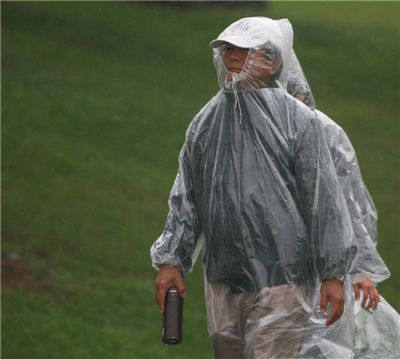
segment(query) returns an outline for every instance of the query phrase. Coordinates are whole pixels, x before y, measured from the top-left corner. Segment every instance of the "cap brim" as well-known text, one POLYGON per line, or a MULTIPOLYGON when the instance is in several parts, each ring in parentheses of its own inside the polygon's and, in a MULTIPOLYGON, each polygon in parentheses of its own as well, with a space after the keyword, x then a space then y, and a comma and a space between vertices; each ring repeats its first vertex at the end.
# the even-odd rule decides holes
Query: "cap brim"
POLYGON ((213 49, 213 48, 217 48, 220 47, 225 44, 228 43, 241 48, 249 48, 251 47, 248 41, 240 37, 236 37, 231 36, 227 37, 220 37, 217 39, 213 40, 209 43, 209 47, 213 49))

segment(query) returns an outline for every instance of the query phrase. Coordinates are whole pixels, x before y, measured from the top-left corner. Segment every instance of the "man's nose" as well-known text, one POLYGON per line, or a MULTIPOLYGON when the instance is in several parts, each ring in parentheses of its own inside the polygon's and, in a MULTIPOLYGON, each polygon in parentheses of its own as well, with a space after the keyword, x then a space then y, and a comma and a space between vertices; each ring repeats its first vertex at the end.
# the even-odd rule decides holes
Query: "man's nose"
POLYGON ((240 49, 236 47, 235 47, 231 53, 230 56, 231 60, 240 60, 242 54, 240 49))

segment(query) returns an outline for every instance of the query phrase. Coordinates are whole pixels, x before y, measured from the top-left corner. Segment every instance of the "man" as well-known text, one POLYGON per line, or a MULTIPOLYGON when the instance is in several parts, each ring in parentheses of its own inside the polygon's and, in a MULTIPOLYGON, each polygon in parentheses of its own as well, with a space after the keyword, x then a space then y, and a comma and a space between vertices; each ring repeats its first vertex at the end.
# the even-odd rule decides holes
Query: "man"
POLYGON ((185 143, 179 157, 180 166, 170 197, 170 210, 164 232, 154 244, 151 251, 153 264, 160 271, 157 280, 157 301, 162 312, 166 289, 175 284, 183 297, 185 289, 182 277, 191 271, 199 243, 199 238, 204 238, 208 322, 215 358, 294 358, 300 355, 301 346, 309 335, 312 319, 318 322, 320 331, 340 319, 344 309, 345 293, 343 280, 350 272, 355 252, 354 235, 350 217, 335 171, 321 125, 312 111, 285 92, 293 38, 292 25, 286 20, 274 20, 258 17, 241 19, 230 26, 210 45, 214 50, 214 61, 221 90, 195 117, 188 129, 185 143), (314 311, 317 297, 321 314, 314 311))

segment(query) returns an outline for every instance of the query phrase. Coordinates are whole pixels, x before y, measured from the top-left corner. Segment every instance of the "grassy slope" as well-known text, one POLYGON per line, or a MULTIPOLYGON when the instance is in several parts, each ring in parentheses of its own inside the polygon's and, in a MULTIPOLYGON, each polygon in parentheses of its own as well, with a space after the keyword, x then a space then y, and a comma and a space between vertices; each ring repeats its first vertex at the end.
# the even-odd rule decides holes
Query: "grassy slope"
MULTIPOLYGON (((159 345, 160 317, 153 303, 153 272, 150 267, 148 249, 163 227, 167 209, 166 201, 177 167, 177 155, 190 119, 218 89, 207 44, 225 25, 242 16, 260 14, 252 10, 210 11, 178 12, 172 9, 131 4, 91 3, 2 3, 2 40, 3 252, 18 252, 34 278, 46 284, 46 289, 32 292, 16 289, 3 294, 3 354, 5 358, 209 358, 211 352, 206 333, 200 265, 188 279, 189 297, 185 304, 185 343, 178 349, 159 345)), ((356 3, 273 3, 264 14, 274 17, 290 17, 296 32, 296 48, 311 82, 320 108, 346 128, 357 150, 366 181, 380 212, 380 251, 393 272, 393 278, 381 287, 385 296, 399 310, 399 272, 395 256, 398 249, 398 168, 395 150, 397 136, 399 71, 398 66, 398 4, 356 3)))

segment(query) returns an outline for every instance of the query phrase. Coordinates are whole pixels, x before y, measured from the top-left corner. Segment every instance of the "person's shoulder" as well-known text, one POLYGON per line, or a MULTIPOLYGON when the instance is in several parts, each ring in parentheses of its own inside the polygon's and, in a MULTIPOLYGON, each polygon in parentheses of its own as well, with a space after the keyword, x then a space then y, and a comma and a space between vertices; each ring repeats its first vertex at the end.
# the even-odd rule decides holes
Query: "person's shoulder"
POLYGON ((284 107, 293 115, 302 115, 302 117, 312 118, 315 117, 314 111, 305 104, 291 95, 285 90, 280 88, 268 88, 266 92, 269 96, 273 97, 275 101, 279 104, 280 107, 284 107))
POLYGON ((299 112, 305 116, 305 117, 312 118, 312 119, 316 117, 315 110, 314 110, 309 107, 304 103, 291 95, 287 93, 286 92, 287 101, 291 106, 297 113, 299 112))
POLYGON ((351 151, 355 151, 348 136, 344 129, 341 126, 320 110, 315 110, 316 115, 316 119, 321 123, 323 129, 329 145, 333 147, 341 145, 344 150, 351 151))
POLYGON ((213 110, 216 106, 218 102, 218 99, 221 94, 221 92, 219 92, 209 100, 200 110, 194 117, 190 123, 186 132, 186 136, 195 134, 197 130, 201 125, 209 116, 208 116, 213 110))
POLYGON ((321 123, 324 127, 328 127, 334 129, 342 131, 343 130, 341 126, 324 113, 321 111, 316 109, 314 110, 317 118, 321 123))
POLYGON ((288 100, 286 98, 287 92, 284 90, 280 88, 276 87, 268 87, 264 88, 256 90, 256 92, 261 94, 266 97, 269 97, 274 98, 278 100, 284 101, 288 100))
POLYGON ((194 117, 192 122, 197 122, 201 120, 213 107, 215 107, 218 101, 219 96, 220 98, 221 91, 220 91, 208 101, 194 117))

